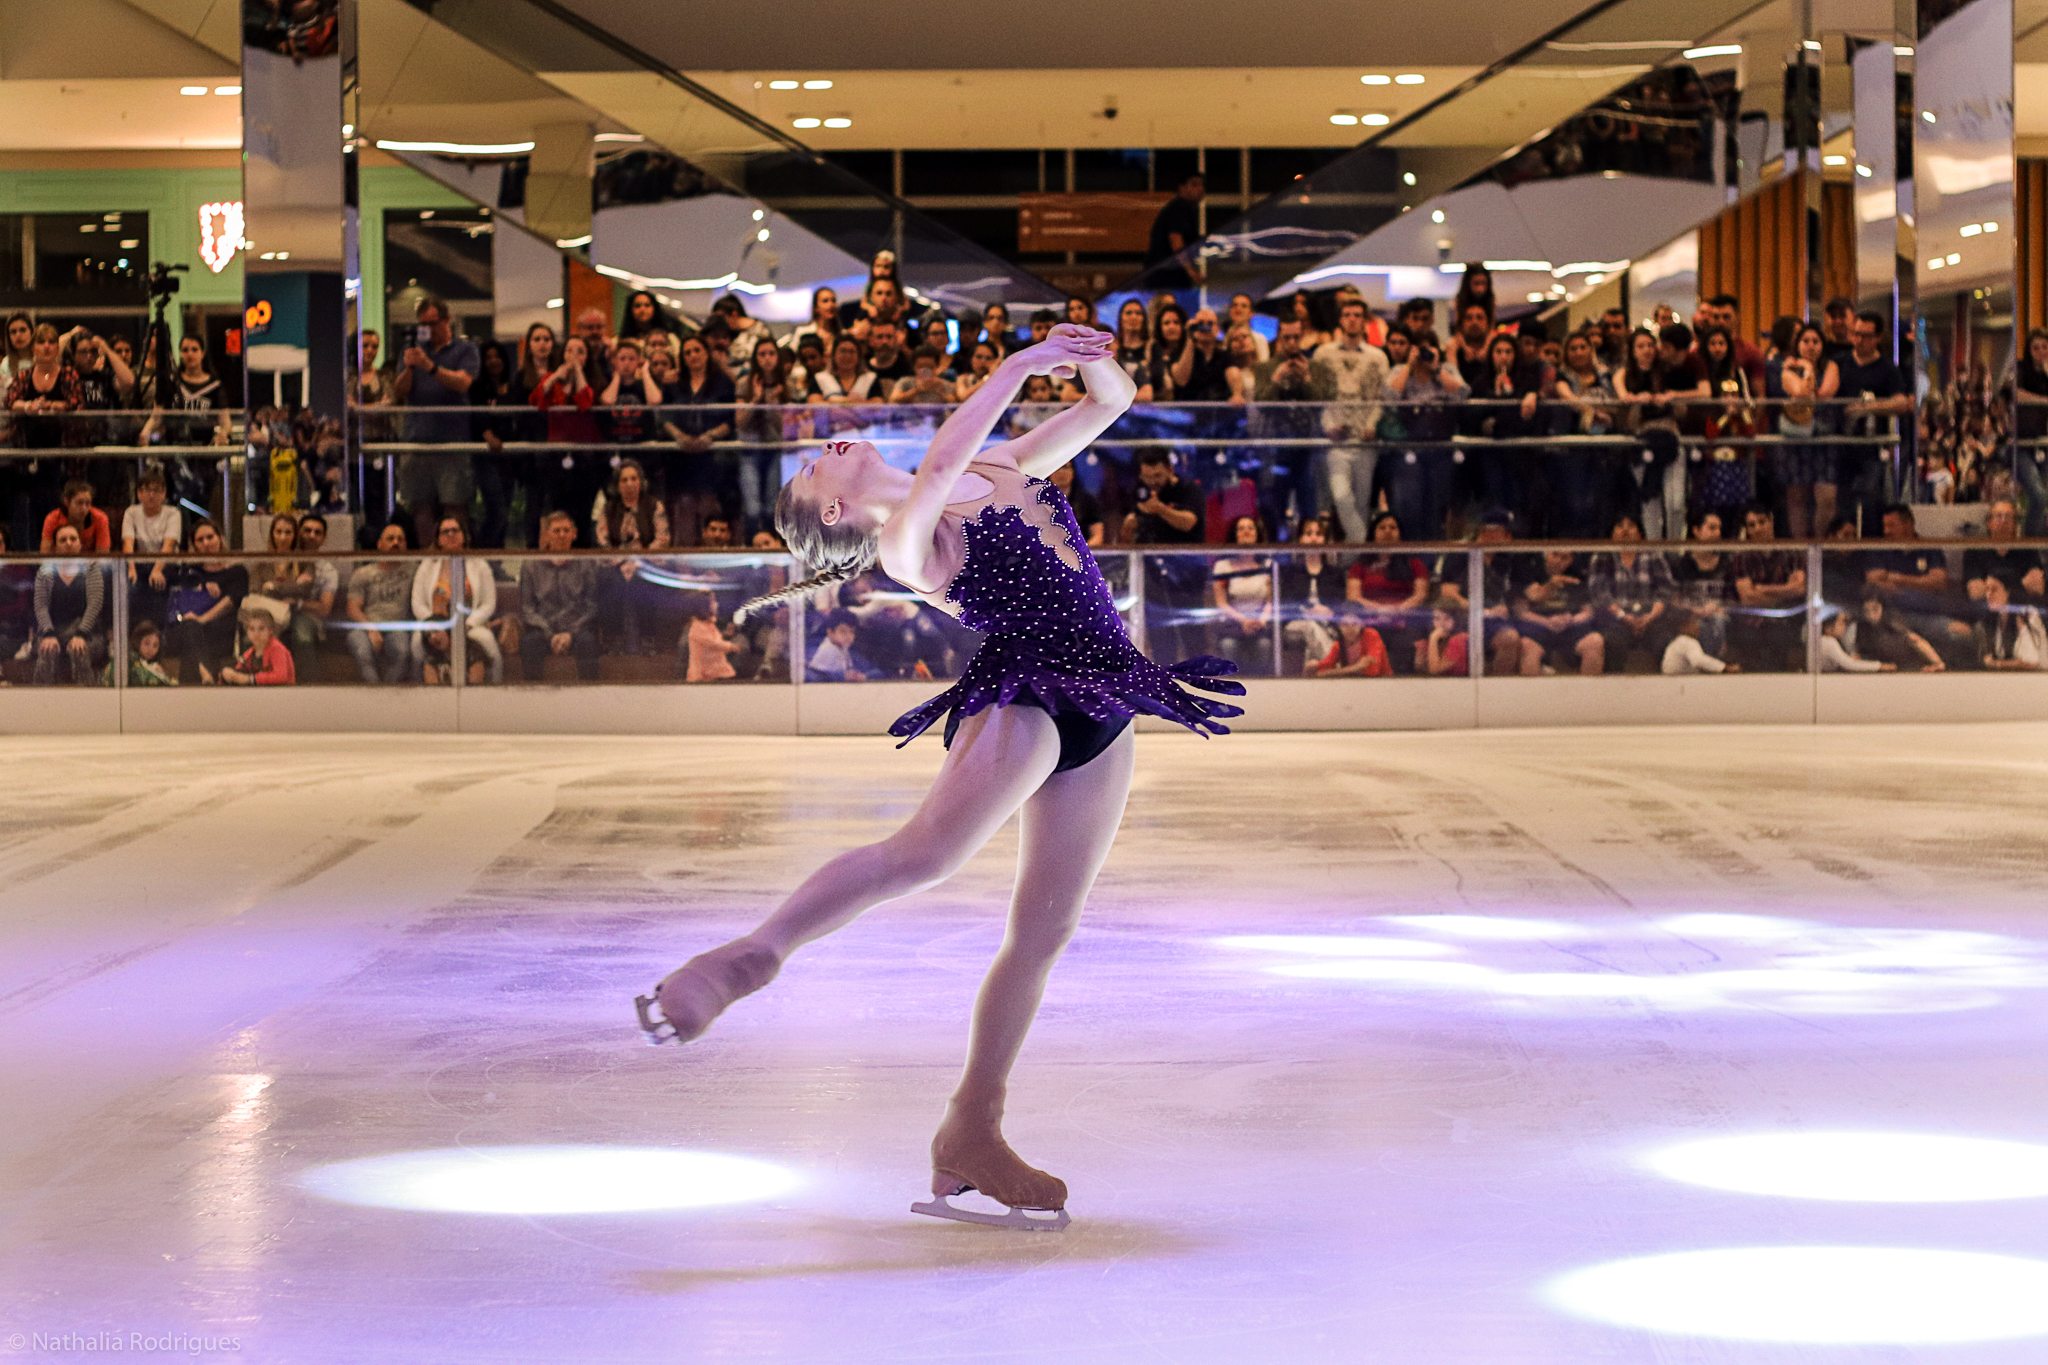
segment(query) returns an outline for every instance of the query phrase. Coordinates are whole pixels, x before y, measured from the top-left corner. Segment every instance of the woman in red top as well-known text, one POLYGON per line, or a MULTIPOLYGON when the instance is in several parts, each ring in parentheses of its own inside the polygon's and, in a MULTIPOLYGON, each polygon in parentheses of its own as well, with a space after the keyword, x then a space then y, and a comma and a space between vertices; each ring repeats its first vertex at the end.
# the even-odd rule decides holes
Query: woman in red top
MULTIPOLYGON (((589 354, 585 339, 572 335, 562 344, 562 362, 534 387, 530 402, 546 414, 548 444, 593 447, 603 441, 598 418, 592 410, 597 394, 588 380, 589 354)), ((535 475, 543 511, 564 510, 576 520, 580 534, 590 531, 590 510, 605 473, 597 456, 582 450, 554 450, 542 455, 535 475)), ((530 354, 538 354, 534 335, 529 332, 530 354)))
POLYGON ((1367 624, 1366 612, 1357 602, 1347 601, 1339 605, 1336 616, 1338 640, 1321 660, 1309 665, 1309 675, 1319 677, 1389 677, 1393 670, 1386 646, 1379 632, 1367 624))
POLYGON ((93 489, 84 480, 71 480, 63 486, 60 507, 52 510, 46 517, 41 531, 41 552, 47 555, 53 551, 55 535, 62 526, 70 525, 79 532, 82 551, 87 554, 111 552, 111 536, 109 520, 105 512, 93 507, 93 489))
MULTIPOLYGON (((1367 621, 1384 637, 1395 659, 1410 660, 1414 645, 1427 633, 1429 616, 1424 606, 1430 587, 1429 567, 1421 557, 1392 552, 1361 556, 1348 571, 1347 599, 1364 607, 1367 621)), ((1403 538, 1400 523, 1392 512, 1382 512, 1373 517, 1370 527, 1371 540, 1382 547, 1398 544, 1403 538)))

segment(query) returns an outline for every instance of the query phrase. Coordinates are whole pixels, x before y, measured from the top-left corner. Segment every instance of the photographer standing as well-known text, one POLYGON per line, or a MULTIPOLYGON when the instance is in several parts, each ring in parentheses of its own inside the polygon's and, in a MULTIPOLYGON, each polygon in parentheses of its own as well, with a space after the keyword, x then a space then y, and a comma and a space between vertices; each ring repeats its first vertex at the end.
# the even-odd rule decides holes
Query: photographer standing
MULTIPOLYGON (((1206 644, 1204 591, 1208 581, 1208 563, 1196 555, 1145 555, 1147 650, 1156 658, 1190 657, 1206 644)), ((1154 446, 1145 450, 1138 459, 1137 509, 1125 516, 1124 541, 1140 545, 1199 545, 1204 542, 1206 498, 1199 486, 1175 473, 1172 451, 1154 446)))
MULTIPOLYGON (((1255 366, 1251 434, 1257 437, 1297 440, 1319 436, 1316 409, 1292 406, 1330 402, 1337 394, 1336 376, 1329 366, 1311 360, 1303 346, 1303 322, 1291 316, 1279 322, 1270 358, 1255 366)), ((1296 524, 1317 516, 1319 504, 1316 448, 1303 445, 1282 445, 1266 451, 1260 495, 1269 527, 1296 524)))
MULTIPOLYGON (((473 342, 453 334, 448 304, 434 296, 425 296, 416 305, 418 332, 401 355, 401 370, 391 390, 395 403, 414 408, 467 408, 470 389, 481 370, 481 355, 473 342)), ((444 517, 456 517, 467 534, 469 507, 475 484, 468 455, 439 455, 416 452, 401 455, 398 470, 398 496, 412 517, 422 545, 432 542, 439 523, 444 517)), ((471 438, 471 417, 467 411, 424 411, 407 413, 403 437, 409 443, 430 444, 463 442, 471 438)))
POLYGON ((1414 337, 1406 363, 1393 369, 1386 382, 1386 394, 1396 404, 1406 439, 1431 445, 1399 452, 1386 478, 1390 508, 1404 528, 1413 528, 1415 539, 1430 540, 1443 534, 1453 463, 1449 442, 1456 424, 1452 405, 1463 400, 1471 390, 1455 366, 1443 364, 1433 334, 1414 337))

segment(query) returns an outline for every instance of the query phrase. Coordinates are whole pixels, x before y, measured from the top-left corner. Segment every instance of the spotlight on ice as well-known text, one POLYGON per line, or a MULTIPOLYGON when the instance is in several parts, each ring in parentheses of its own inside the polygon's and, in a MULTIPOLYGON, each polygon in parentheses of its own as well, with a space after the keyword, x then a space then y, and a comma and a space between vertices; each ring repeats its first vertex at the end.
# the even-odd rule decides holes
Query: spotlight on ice
POLYGON ((766 1162, 724 1154, 663 1148, 560 1145, 536 1145, 446 1149, 397 1153, 330 1164, 302 1174, 297 1183, 310 1192, 339 1202, 375 1207, 434 1212, 527 1215, 616 1213, 697 1208, 756 1201, 782 1194, 800 1183, 796 1174, 766 1162))
POLYGON ((1819 1344, 1918 1345, 1997 1340, 2048 1334, 2048 1262, 1985 1253, 1889 1247, 1787 1246, 1686 1251, 1613 1262, 1566 1274, 1545 1287, 1544 1298, 1571 1316, 1647 1331, 1723 1339, 1819 1344))
POLYGON ((1982 1201, 2048 1196, 2048 1146, 1980 1138, 1881 1132, 1808 1132, 1724 1137, 1682 1143, 1652 1154, 1646 1164, 1668 1178, 1721 1190, 1820 1200, 1914 1203, 1982 1201))

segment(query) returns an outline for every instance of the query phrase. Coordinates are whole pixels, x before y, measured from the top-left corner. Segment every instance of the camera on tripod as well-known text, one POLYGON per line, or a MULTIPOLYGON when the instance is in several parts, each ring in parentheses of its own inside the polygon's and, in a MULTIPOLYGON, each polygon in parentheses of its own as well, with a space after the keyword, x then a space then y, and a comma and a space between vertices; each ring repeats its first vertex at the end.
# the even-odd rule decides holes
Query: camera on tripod
POLYGON ((176 276, 176 272, 187 272, 190 268, 189 264, 153 261, 147 281, 147 292, 152 301, 166 300, 180 290, 181 282, 176 276))

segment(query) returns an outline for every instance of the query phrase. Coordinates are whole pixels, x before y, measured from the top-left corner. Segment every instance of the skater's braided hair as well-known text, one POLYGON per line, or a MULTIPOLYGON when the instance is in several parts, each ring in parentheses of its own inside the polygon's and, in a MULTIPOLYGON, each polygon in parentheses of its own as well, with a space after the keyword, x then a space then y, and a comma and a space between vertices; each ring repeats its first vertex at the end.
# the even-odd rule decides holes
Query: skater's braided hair
POLYGON ((800 563, 814 570, 811 576, 782 589, 747 602, 735 612, 735 621, 743 621, 752 613, 807 594, 817 588, 854 577, 877 561, 880 530, 850 518, 829 526, 823 523, 816 508, 798 496, 794 482, 783 486, 777 500, 774 517, 778 533, 800 563))

